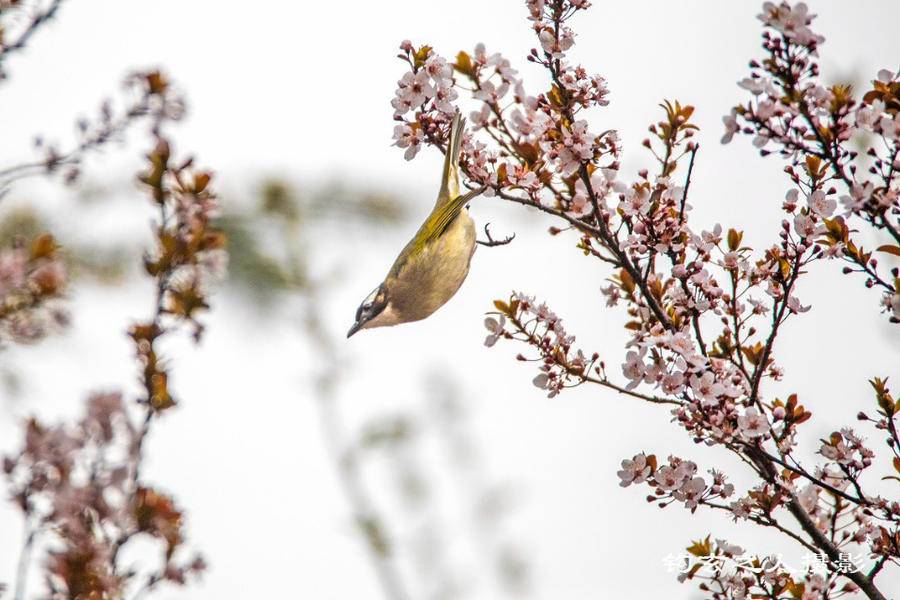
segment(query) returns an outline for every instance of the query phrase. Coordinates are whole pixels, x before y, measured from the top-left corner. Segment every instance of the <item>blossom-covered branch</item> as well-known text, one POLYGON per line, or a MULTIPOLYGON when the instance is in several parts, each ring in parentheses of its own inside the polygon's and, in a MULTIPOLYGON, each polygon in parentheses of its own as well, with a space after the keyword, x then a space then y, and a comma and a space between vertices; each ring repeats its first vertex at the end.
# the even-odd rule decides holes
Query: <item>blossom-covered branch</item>
MULTIPOLYGON (((896 74, 883 70, 858 106, 846 86, 821 87, 813 58, 824 39, 809 28, 813 18, 804 4, 765 3, 761 16, 767 57, 741 85, 757 98, 726 116, 726 142, 737 132, 751 133, 764 154, 776 151, 789 160, 784 220, 768 246, 756 251, 744 243, 744 231, 716 224, 705 229, 694 227, 689 199, 693 166, 699 155, 692 106, 664 101, 664 118, 650 127, 651 137, 643 141, 657 168, 639 171, 630 183, 620 171, 618 138, 614 130, 592 131, 584 113, 607 105, 608 91, 604 80, 570 59, 576 37, 570 21, 591 3, 577 0, 526 0, 530 23, 539 44, 526 57, 545 70, 544 92, 530 94, 509 60, 478 45, 473 53, 459 52, 452 64, 427 45, 402 44, 400 57, 407 66, 394 97, 395 142, 411 160, 425 144, 444 150, 454 103, 468 96, 478 109, 471 112, 473 130, 464 137, 462 162, 470 187, 487 186, 486 195, 539 209, 561 221, 550 233, 574 232, 576 249, 610 274, 602 291, 608 307, 624 306, 629 337, 619 383, 611 379, 599 354, 584 354, 550 308, 523 293, 495 303, 496 310, 486 321, 488 347, 501 339, 521 341, 537 352, 538 373, 533 383, 553 397, 568 388, 594 382, 641 400, 673 405, 673 419, 693 441, 734 453, 759 481, 753 488, 740 493, 719 470, 701 476, 695 462, 675 456, 660 467, 654 456, 642 453, 623 461, 622 485, 645 484, 654 489, 648 500, 661 506, 679 503, 694 511, 703 506, 777 531, 823 557, 826 573, 792 575, 782 568, 754 581, 742 570, 701 586, 715 598, 740 598, 763 589, 767 597, 829 597, 857 591, 872 599, 886 598, 874 581, 886 565, 900 563, 900 503, 867 491, 867 474, 875 466, 874 452, 854 429, 844 426, 819 443, 820 465, 806 466, 795 454, 802 426, 813 416, 794 393, 781 400, 767 391, 767 383, 785 376, 776 360, 779 337, 787 323, 812 310, 798 296, 798 283, 812 262, 837 257, 867 276, 867 285, 880 288, 892 320, 900 318, 897 272, 883 273, 874 257, 853 240, 853 221, 864 223, 896 240, 898 208, 898 84, 896 74), (846 145, 847 140, 866 132, 882 145, 866 151, 867 163, 846 145), (837 568, 848 552, 863 552, 875 562, 869 571, 837 568)), ((880 416, 859 418, 888 433, 894 468, 900 474, 895 417, 897 406, 883 379, 872 379, 880 416)), ((706 555, 736 553, 725 542, 705 549, 706 555)), ((900 255, 900 247, 887 243, 877 251, 900 255)))
MULTIPOLYGON (((159 214, 154 227, 155 247, 146 254, 143 266, 156 283, 152 316, 130 328, 145 392, 132 405, 118 392, 96 392, 88 398, 84 414, 77 422, 49 425, 32 417, 27 423, 23 449, 5 458, 3 465, 13 499, 24 515, 25 534, 14 598, 24 600, 29 565, 36 560, 33 553, 40 551, 44 585, 49 598, 117 598, 143 595, 165 581, 182 585, 206 568, 203 558, 187 550, 183 512, 172 496, 145 481, 141 473, 150 426, 160 414, 176 405, 169 387, 169 368, 157 349, 159 340, 186 323, 196 339, 203 332, 197 316, 207 306, 208 286, 224 269, 224 235, 212 224, 218 206, 209 185, 212 174, 192 167, 192 159, 176 162, 160 130, 165 114, 159 114, 153 130, 158 133, 145 171, 139 176, 159 214), (121 551, 139 536, 156 541, 160 558, 154 563, 135 563, 121 551)), ((16 314, 33 311, 62 287, 58 254, 53 239, 45 235, 32 243, 29 253, 17 246, 3 262, 16 262, 12 282, 4 280, 4 306, 22 306, 16 314), (52 280, 45 270, 57 273, 52 280)), ((151 74, 163 88, 168 84, 160 74, 151 74)))
POLYGON ((764 59, 751 61, 751 74, 739 84, 753 95, 751 100, 735 107, 725 119, 726 131, 723 141, 728 143, 736 133, 754 136, 753 143, 764 157, 775 152, 789 162, 785 170, 797 187, 788 192, 783 209, 792 216, 798 232, 819 245, 826 257, 848 263, 843 272, 859 272, 865 276, 866 286, 881 290, 883 305, 892 322, 900 323, 900 287, 897 267, 888 274, 881 270, 876 252, 887 258, 900 256, 900 74, 883 68, 860 99, 849 85, 823 86, 816 57, 824 38, 809 28, 814 18, 804 3, 794 5, 766 3, 759 17, 766 26, 763 36, 764 59), (862 223, 887 236, 882 245, 867 253, 847 224, 862 223))

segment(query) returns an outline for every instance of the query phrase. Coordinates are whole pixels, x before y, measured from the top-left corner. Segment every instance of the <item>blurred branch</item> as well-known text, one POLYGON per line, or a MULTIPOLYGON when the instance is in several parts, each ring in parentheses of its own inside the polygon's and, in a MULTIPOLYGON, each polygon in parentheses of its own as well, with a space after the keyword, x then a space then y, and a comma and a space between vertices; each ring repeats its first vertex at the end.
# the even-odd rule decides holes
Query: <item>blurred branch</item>
POLYGON ((79 175, 78 167, 88 153, 105 145, 112 140, 120 138, 129 128, 144 117, 149 117, 152 135, 158 134, 163 121, 178 121, 183 115, 183 100, 159 71, 131 73, 125 80, 126 89, 135 96, 127 101, 121 113, 116 115, 110 102, 102 102, 98 116, 94 122, 83 119, 78 122, 79 141, 70 149, 62 151, 51 144, 46 146, 40 137, 36 143, 45 155, 39 160, 25 162, 0 169, 0 200, 7 193, 14 182, 32 176, 53 173, 67 166, 66 182, 73 182, 79 175))
MULTIPOLYGON (((340 379, 341 360, 331 338, 325 330, 319 309, 322 284, 308 278, 310 257, 304 246, 306 230, 312 219, 322 217, 318 211, 306 211, 306 205, 286 183, 269 179, 262 187, 258 211, 230 221, 232 234, 238 230, 237 242, 245 244, 242 250, 251 252, 252 259, 245 267, 255 262, 266 266, 265 276, 276 278, 286 287, 298 291, 304 303, 304 330, 322 362, 316 376, 315 398, 326 448, 336 471, 341 489, 350 506, 356 525, 364 536, 366 551, 386 600, 407 600, 411 598, 405 582, 391 559, 390 545, 372 501, 359 473, 356 452, 349 443, 341 422, 336 389, 340 379), (281 263, 262 252, 251 232, 253 221, 266 216, 276 218, 277 227, 268 229, 268 234, 279 233, 286 256, 281 263), (245 228, 237 227, 243 221, 245 228), (310 220, 303 218, 308 213, 310 220)), ((243 275, 259 276, 258 272, 242 268, 243 275)))
MULTIPOLYGON (((206 568, 201 556, 185 557, 184 514, 172 498, 144 482, 140 472, 146 457, 145 443, 154 418, 176 405, 168 385, 169 367, 160 355, 157 342, 183 325, 191 326, 196 340, 202 331, 196 315, 207 307, 208 284, 216 277, 225 237, 210 222, 216 208, 215 197, 208 185, 213 175, 192 167, 192 159, 175 164, 166 139, 156 136, 154 149, 147 157, 150 166, 138 176, 160 214, 153 227, 154 245, 144 256, 144 270, 156 281, 153 316, 129 329, 142 375, 144 396, 136 399, 144 417, 136 422, 120 393, 95 394, 88 397, 82 419, 48 426, 34 418, 26 421, 23 448, 1 462, 13 499, 24 515, 26 536, 20 559, 15 600, 23 600, 36 530, 53 533, 40 561, 49 598, 123 598, 138 579, 147 579, 139 595, 165 581, 181 585, 206 568), (120 550, 138 535, 153 538, 165 548, 159 560, 146 564, 122 566, 120 550)), ((25 256, 22 245, 13 250, 23 256, 0 255, 3 265, 43 261, 35 269, 19 268, 37 282, 44 296, 61 285, 48 279, 46 262, 54 257, 56 245, 48 235, 37 237, 25 256)), ((5 311, 23 293, 14 288, 0 296, 5 311)), ((24 275, 13 273, 12 281, 24 279, 24 275)))
MULTIPOLYGON (((51 0, 49 4, 44 7, 38 6, 34 13, 28 17, 27 23, 22 31, 10 41, 5 40, 5 28, 0 24, 0 80, 6 79, 1 65, 7 56, 23 49, 36 31, 52 19, 56 14, 64 0, 51 0)), ((18 0, 0 0, 0 16, 11 9, 16 9, 25 4, 18 0)))
POLYGON ((319 386, 317 402, 325 443, 336 469, 343 492, 350 505, 356 523, 366 540, 367 553, 380 584, 384 595, 388 600, 408 600, 410 596, 399 572, 391 561, 390 546, 374 508, 358 472, 356 452, 346 447, 345 438, 332 388, 333 382, 323 383, 319 386))
POLYGON ((323 280, 313 281, 310 254, 321 244, 343 244, 344 229, 354 225, 392 225, 401 221, 406 213, 405 208, 394 196, 364 191, 333 182, 303 191, 283 179, 272 176, 259 184, 259 199, 243 210, 232 209, 217 221, 229 237, 231 261, 229 267, 229 282, 240 291, 251 294, 254 304, 284 300, 283 292, 299 293, 302 298, 325 285, 323 280), (314 242, 310 241, 313 233, 327 232, 314 242))
POLYGON ((32 551, 36 537, 37 531, 31 519, 26 519, 24 526, 24 540, 17 565, 15 587, 13 600, 24 600, 28 574, 32 551))
POLYGON ((528 572, 528 562, 519 548, 500 531, 500 520, 506 512, 511 498, 506 484, 491 482, 486 475, 485 461, 475 439, 468 431, 471 427, 455 381, 442 370, 436 370, 428 376, 426 388, 429 406, 433 413, 439 436, 453 459, 452 464, 459 493, 472 506, 474 514, 475 543, 479 554, 492 559, 491 564, 497 582, 508 597, 521 598, 529 592, 528 572))

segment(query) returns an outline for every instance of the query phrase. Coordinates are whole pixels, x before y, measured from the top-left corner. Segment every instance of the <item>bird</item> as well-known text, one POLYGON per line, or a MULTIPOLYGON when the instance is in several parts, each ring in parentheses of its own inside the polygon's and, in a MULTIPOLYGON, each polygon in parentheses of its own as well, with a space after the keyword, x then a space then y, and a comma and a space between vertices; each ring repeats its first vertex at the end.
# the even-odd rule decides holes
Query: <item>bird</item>
POLYGON ((348 338, 363 329, 391 326, 417 321, 427 318, 452 298, 466 279, 476 246, 476 226, 468 211, 468 203, 484 191, 483 187, 461 194, 459 168, 460 149, 465 120, 457 110, 452 120, 443 166, 441 185, 434 207, 415 235, 399 254, 383 281, 359 304, 354 323, 347 334, 348 338))

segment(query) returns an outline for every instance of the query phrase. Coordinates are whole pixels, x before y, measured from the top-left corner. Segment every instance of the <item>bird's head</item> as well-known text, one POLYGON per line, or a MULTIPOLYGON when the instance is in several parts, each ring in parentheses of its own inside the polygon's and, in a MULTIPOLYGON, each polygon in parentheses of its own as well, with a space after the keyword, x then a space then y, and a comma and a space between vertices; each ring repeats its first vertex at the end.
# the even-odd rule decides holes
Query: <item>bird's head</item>
POLYGON ((388 293, 383 283, 372 291, 363 301, 358 308, 356 313, 355 322, 348 332, 347 337, 350 337, 360 330, 365 328, 379 326, 378 318, 385 310, 388 305, 388 293))

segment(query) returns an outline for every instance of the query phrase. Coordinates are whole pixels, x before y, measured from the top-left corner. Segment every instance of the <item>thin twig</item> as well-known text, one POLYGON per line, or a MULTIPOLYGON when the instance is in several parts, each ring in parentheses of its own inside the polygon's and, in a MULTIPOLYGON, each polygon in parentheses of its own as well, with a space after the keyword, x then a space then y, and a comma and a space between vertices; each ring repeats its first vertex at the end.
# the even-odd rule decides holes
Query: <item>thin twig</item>
POLYGON ((682 197, 679 212, 679 223, 683 223, 685 207, 687 200, 691 182, 691 178, 697 152, 699 148, 699 144, 694 144, 690 152, 690 157, 686 179, 686 183, 682 197))

